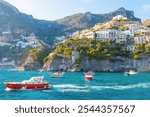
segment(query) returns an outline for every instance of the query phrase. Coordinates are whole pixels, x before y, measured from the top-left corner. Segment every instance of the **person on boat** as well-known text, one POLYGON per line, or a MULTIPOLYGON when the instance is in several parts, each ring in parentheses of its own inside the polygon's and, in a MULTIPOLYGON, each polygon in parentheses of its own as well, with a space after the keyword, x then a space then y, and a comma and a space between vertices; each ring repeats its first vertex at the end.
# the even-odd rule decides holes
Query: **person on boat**
POLYGON ((86 75, 91 75, 92 76, 93 75, 93 71, 89 71, 84 74, 86 75))
POLYGON ((60 75, 61 74, 60 71, 58 71, 53 74, 55 75, 60 75))
POLYGON ((60 78, 63 77, 64 72, 56 71, 58 72, 56 72, 50 76, 52 77, 55 78, 53 77, 58 78, 56 77, 60 78))
POLYGON ((85 80, 87 81, 91 81, 93 78, 93 71, 89 71, 85 73, 85 80))

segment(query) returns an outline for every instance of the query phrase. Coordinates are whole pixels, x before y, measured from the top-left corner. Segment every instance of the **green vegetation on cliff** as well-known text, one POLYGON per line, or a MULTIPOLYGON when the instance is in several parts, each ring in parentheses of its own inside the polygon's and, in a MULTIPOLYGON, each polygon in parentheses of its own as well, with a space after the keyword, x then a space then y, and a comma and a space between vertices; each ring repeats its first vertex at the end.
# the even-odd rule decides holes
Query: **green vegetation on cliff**
POLYGON ((43 46, 35 48, 34 48, 29 51, 28 56, 26 60, 28 65, 29 62, 29 64, 33 64, 33 63, 37 62, 42 65, 43 65, 44 62, 43 61, 44 58, 48 55, 51 50, 50 49, 43 46), (31 59, 28 59, 29 58, 31 59))
MULTIPOLYGON (((127 57, 129 56, 129 52, 126 50, 126 46, 123 44, 111 44, 111 40, 103 41, 91 39, 82 39, 74 38, 72 39, 66 40, 65 42, 59 43, 53 53, 55 55, 54 58, 56 55, 60 55, 66 58, 70 59, 72 51, 79 51, 80 55, 80 58, 85 59, 93 60, 94 59, 109 59, 110 57, 114 57, 118 56, 127 57)), ((47 57, 43 60, 46 61, 48 60, 48 57, 47 57)))
POLYGON ((150 53, 150 47, 147 41, 144 42, 139 44, 137 44, 135 45, 135 49, 133 53, 133 59, 140 59, 143 55, 147 55, 147 57, 150 53))

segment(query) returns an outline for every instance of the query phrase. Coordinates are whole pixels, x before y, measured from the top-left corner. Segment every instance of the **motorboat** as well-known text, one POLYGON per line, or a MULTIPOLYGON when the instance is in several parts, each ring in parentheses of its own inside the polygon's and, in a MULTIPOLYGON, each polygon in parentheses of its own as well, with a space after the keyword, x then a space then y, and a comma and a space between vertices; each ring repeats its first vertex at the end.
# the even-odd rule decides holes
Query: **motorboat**
POLYGON ((130 71, 125 71, 124 74, 127 75, 133 75, 138 74, 138 72, 133 70, 128 70, 130 71))
POLYGON ((65 72, 56 72, 50 76, 53 78, 62 78, 65 72))
POLYGON ((93 73, 94 72, 90 71, 83 74, 85 74, 85 80, 87 81, 91 81, 93 78, 93 73))
POLYGON ((46 89, 50 88, 50 86, 48 82, 44 81, 43 80, 44 76, 33 76, 35 77, 31 77, 29 80, 25 80, 21 82, 6 82, 4 83, 6 86, 7 87, 6 90, 20 90, 24 89, 31 90, 46 89))

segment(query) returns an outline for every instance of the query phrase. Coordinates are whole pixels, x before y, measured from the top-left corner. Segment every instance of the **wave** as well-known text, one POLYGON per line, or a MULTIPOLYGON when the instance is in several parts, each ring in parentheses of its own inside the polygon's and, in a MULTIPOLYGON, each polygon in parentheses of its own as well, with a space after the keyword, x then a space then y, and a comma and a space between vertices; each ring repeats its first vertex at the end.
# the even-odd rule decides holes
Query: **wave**
POLYGON ((47 90, 41 90, 44 92, 51 92, 53 91, 47 90))
POLYGON ((85 90, 75 89, 61 89, 58 91, 63 92, 89 92, 89 90, 85 90))
POLYGON ((114 84, 116 85, 113 85, 109 86, 111 85, 105 86, 91 86, 93 85, 89 86, 91 85, 85 86, 87 85, 83 86, 82 86, 74 84, 65 84, 55 85, 52 87, 57 88, 58 88, 59 91, 66 92, 66 91, 71 92, 71 91, 74 92, 89 92, 91 88, 92 91, 92 89, 97 90, 111 89, 116 90, 124 90, 138 88, 150 88, 150 83, 140 83, 138 84, 123 85, 118 85, 114 84))
POLYGON ((99 90, 106 89, 110 89, 119 90, 123 90, 137 88, 150 88, 150 83, 138 83, 140 84, 136 84, 130 85, 132 84, 128 85, 126 85, 122 86, 124 85, 112 86, 92 86, 91 88, 99 90))
POLYGON ((54 88, 70 88, 83 89, 88 87, 86 86, 82 86, 74 84, 61 84, 59 85, 53 85, 54 88))

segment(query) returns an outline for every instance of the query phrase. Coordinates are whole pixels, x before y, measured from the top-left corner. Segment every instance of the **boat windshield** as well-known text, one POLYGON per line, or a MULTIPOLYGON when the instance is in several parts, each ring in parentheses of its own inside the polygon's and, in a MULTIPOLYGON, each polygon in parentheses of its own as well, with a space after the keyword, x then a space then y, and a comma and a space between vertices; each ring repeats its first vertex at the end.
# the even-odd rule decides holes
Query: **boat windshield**
POLYGON ((34 84, 43 82, 43 80, 44 76, 35 76, 37 77, 32 77, 28 80, 22 81, 22 83, 34 83, 34 84))

